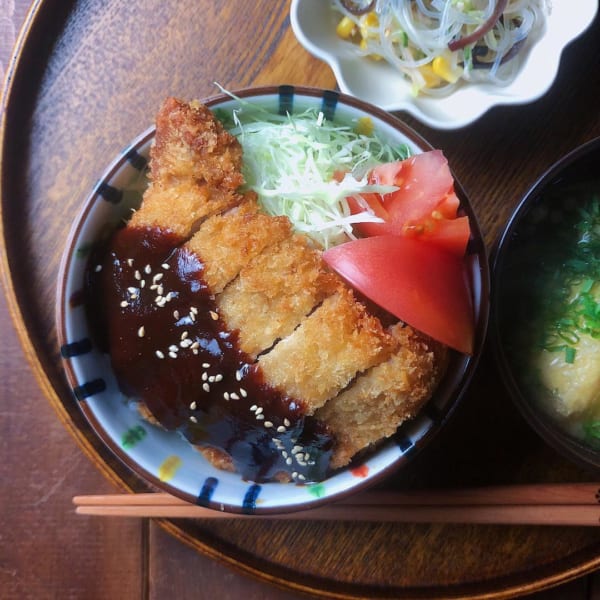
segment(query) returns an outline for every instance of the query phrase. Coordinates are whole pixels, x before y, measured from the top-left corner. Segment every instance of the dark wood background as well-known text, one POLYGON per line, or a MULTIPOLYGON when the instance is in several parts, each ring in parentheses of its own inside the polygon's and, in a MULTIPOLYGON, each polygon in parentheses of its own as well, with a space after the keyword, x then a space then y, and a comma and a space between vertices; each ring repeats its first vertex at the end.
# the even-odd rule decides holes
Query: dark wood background
MULTIPOLYGON (((73 495, 112 492, 119 489, 119 469, 97 468, 98 454, 67 431, 74 426, 51 403, 64 392, 57 361, 53 325, 55 276, 64 238, 77 205, 110 158, 150 122, 161 99, 168 94, 199 98, 213 93, 215 79, 230 89, 251 85, 288 83, 332 87, 336 85, 330 69, 310 57, 296 42, 289 26, 287 0, 237 1, 182 0, 177 3, 55 0, 35 3, 31 20, 25 17, 31 0, 0 3, 0 59, 4 71, 13 76, 5 87, 2 162, 3 273, 6 298, 0 294, 0 598, 245 598, 301 599, 302 560, 313 577, 309 587, 328 595, 348 593, 352 582, 380 580, 380 595, 393 588, 427 598, 427 585, 458 584, 471 582, 464 594, 492 597, 521 594, 556 584, 562 585, 536 594, 536 600, 600 598, 600 578, 588 566, 600 563, 600 535, 592 529, 418 527, 345 529, 340 527, 306 528, 222 526, 188 531, 220 542, 207 549, 209 556, 182 542, 153 521, 75 517, 71 503, 73 495), (294 532, 301 534, 300 555, 294 565, 295 590, 285 589, 281 570, 266 568, 287 552, 270 546, 294 543, 294 532), (27 23, 15 71, 10 68, 10 57, 20 24, 27 23), (245 553, 254 553, 255 560, 232 561, 245 553), (362 543, 374 554, 366 556, 362 543)), ((518 199, 550 164, 578 144, 600 134, 600 25, 597 18, 591 29, 566 51, 558 80, 549 94, 529 106, 495 109, 475 124, 457 132, 436 132, 407 117, 407 121, 433 144, 444 149, 458 178, 473 200, 489 249, 518 199)), ((451 426, 405 475, 404 485, 503 483, 513 481, 580 481, 592 476, 567 463, 542 444, 509 405, 487 356, 469 394, 451 426)))

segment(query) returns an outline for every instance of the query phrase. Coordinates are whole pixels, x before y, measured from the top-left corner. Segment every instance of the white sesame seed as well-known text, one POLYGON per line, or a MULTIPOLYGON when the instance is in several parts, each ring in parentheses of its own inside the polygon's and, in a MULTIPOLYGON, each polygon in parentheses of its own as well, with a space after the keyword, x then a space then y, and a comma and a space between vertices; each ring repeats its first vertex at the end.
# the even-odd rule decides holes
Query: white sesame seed
POLYGON ((256 419, 259 420, 264 420, 264 415, 257 412, 256 415, 256 419))
POLYGON ((158 295, 163 296, 164 294, 164 289, 162 285, 159 285, 157 289, 157 293, 158 295))
POLYGON ((286 464, 286 465, 290 465, 294 462, 293 461, 291 457, 289 457, 285 460, 286 464))
POLYGON ((136 293, 134 293, 130 295, 130 299, 133 300, 139 299, 138 298, 138 294, 136 293))
POLYGON ((145 329, 144 326, 140 326, 137 333, 138 337, 144 337, 145 333, 145 329))
POLYGON ((201 377, 202 381, 207 381, 208 377, 208 376, 207 372, 203 372, 201 377))
POLYGON ((190 416, 190 421, 194 423, 197 423, 198 422, 197 418, 193 415, 190 416))
POLYGON ((139 270, 137 270, 134 272, 134 276, 136 280, 140 280, 142 279, 141 274, 139 270))
POLYGON ((121 301, 120 306, 123 308, 127 307, 128 305, 129 307, 129 303, 126 301, 121 301))
POLYGON ((181 335, 181 340, 183 340, 187 338, 189 334, 187 331, 183 331, 181 335))
POLYGON ((211 365, 209 363, 205 362, 201 364, 202 368, 206 368, 204 369, 210 368, 211 365))
POLYGON ((178 347, 175 345, 173 344, 169 346, 169 351, 173 352, 177 352, 178 351, 178 347))
POLYGON ((161 280, 163 277, 164 276, 163 273, 158 273, 154 275, 152 279, 153 283, 155 283, 161 280))
POLYGON ((240 370, 236 371, 235 377, 238 382, 241 381, 242 377, 242 374, 240 370))
POLYGON ((223 396, 225 400, 229 401, 230 397, 228 392, 225 392, 224 391, 223 396))
POLYGON ((189 406, 190 410, 196 410, 197 406, 197 405, 196 401, 192 401, 189 406))
POLYGON ((230 395, 230 398, 233 400, 239 400, 239 395, 234 392, 233 391, 230 395))
POLYGON ((277 432, 280 433, 284 433, 286 431, 286 427, 282 426, 278 426, 277 428, 277 432))
POLYGON ((257 408, 258 408, 256 404, 253 404, 250 408, 249 410, 253 412, 257 410, 257 408))
POLYGON ((215 380, 215 376, 212 376, 212 375, 208 377, 208 381, 211 383, 213 383, 215 380))
POLYGON ((133 287, 128 287, 127 290, 130 294, 133 294, 137 292, 137 288, 133 287))
POLYGON ((210 315, 213 320, 218 320, 219 317, 217 313, 213 311, 210 311, 210 315))
POLYGON ((192 306, 190 309, 191 313, 195 314, 196 316, 198 313, 198 309, 196 307, 192 306))
POLYGON ((204 391, 208 393, 209 391, 210 393, 210 387, 208 383, 204 383, 203 386, 202 385, 204 391))
POLYGON ((174 359, 178 356, 176 352, 170 351, 169 354, 170 357, 174 359))
POLYGON ((177 310, 176 309, 173 313, 173 317, 178 320, 180 315, 179 316, 179 311, 177 310))
POLYGON ((273 423, 270 421, 265 421, 264 423, 264 427, 266 428, 270 428, 273 427, 273 423))
POLYGON ((148 264, 144 267, 144 271, 146 274, 150 274, 152 269, 151 270, 151 266, 148 264))
POLYGON ((140 287, 143 288, 145 287, 146 281, 142 279, 140 282, 140 287))
POLYGON ((295 455, 303 449, 302 446, 296 445, 292 448, 291 453, 295 455))
POLYGON ((193 348, 192 351, 194 355, 198 355, 199 353, 198 349, 197 348, 193 348))
POLYGON ((173 292, 171 291, 167 293, 166 298, 167 301, 171 301, 177 295, 173 292))
POLYGON ((256 414, 261 414, 263 411, 264 410, 263 407, 258 407, 256 410, 256 414))
POLYGON ((215 377, 215 382, 219 382, 223 380, 223 375, 221 374, 217 374, 215 377))
POLYGON ((298 474, 298 479, 302 480, 303 481, 307 478, 302 474, 298 474))
POLYGON ((244 388, 240 388, 239 390, 240 394, 243 398, 245 398, 247 397, 247 393, 245 389, 244 388))
POLYGON ((281 453, 283 458, 288 458, 288 453, 286 451, 282 451, 281 453))
POLYGON ((284 419, 284 425, 287 427, 289 427, 291 423, 290 423, 289 419, 285 418, 284 419))
POLYGON ((102 265, 101 264, 97 264, 95 268, 95 272, 99 273, 102 269, 102 265))
POLYGON ((191 340, 188 338, 189 339, 185 339, 180 342, 180 347, 183 348, 187 348, 191 346, 192 344, 191 340))
POLYGON ((197 349, 198 349, 200 345, 199 342, 196 341, 191 344, 191 347, 194 351, 195 349, 197 354, 197 349))
POLYGON ((295 479, 298 478, 299 473, 295 471, 293 471, 291 476, 295 479))
POLYGON ((192 322, 195 322, 195 315, 192 311, 191 313, 190 311, 189 316, 192 322))
POLYGON ((168 264, 167 263, 163 263, 161 266, 163 269, 168 270, 170 268, 168 264))
POLYGON ((155 353, 158 358, 163 359, 164 359, 165 356, 164 355, 160 350, 156 350, 155 353))
POLYGON ((127 261, 127 263, 129 267, 133 266, 134 261, 133 260, 132 258, 128 258, 127 261))
POLYGON ((150 286, 150 290, 157 290, 158 288, 158 284, 153 284, 150 286))

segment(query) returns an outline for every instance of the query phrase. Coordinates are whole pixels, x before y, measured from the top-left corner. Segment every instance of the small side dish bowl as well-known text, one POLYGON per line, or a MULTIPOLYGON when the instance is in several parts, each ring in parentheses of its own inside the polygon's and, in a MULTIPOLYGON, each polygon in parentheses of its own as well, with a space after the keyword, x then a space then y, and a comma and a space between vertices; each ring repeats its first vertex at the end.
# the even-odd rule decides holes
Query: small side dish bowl
MULTIPOLYGON (((263 514, 284 513, 313 507, 339 498, 371 485, 404 465, 431 440, 452 413, 469 382, 482 349, 487 327, 489 296, 489 280, 486 253, 475 214, 460 184, 456 182, 455 189, 460 202, 459 213, 469 217, 471 234, 465 259, 466 273, 470 284, 475 322, 474 350, 472 356, 453 352, 446 373, 435 394, 416 417, 403 425, 384 443, 319 483, 311 484, 282 483, 257 483, 246 481, 238 474, 216 469, 178 433, 153 426, 143 419, 118 387, 109 357, 98 348, 82 300, 89 257, 102 239, 126 220, 140 203, 147 184, 148 159, 155 132, 153 126, 135 139, 112 162, 84 202, 80 213, 74 217, 74 224, 65 248, 58 284, 57 307, 57 327, 66 376, 78 403, 93 429, 111 451, 145 482, 188 501, 223 511, 263 514)), ((403 123, 382 110, 337 92, 286 86, 242 90, 234 93, 244 101, 278 115, 314 108, 321 111, 326 119, 347 124, 369 116, 376 132, 390 143, 407 145, 415 155, 431 149, 430 145, 403 123)), ((213 112, 229 111, 240 104, 229 95, 221 94, 203 101, 213 112)))
POLYGON ((600 137, 575 149, 557 162, 536 182, 517 207, 499 241, 493 260, 493 284, 490 334, 498 365, 509 392, 525 419, 545 441, 564 455, 583 466, 600 468, 600 173, 600 137))
POLYGON ((548 91, 556 78, 563 50, 591 24, 598 9, 596 0, 580 0, 575 8, 570 0, 553 0, 545 29, 528 41, 521 51, 521 64, 515 78, 504 87, 487 83, 476 83, 461 85, 448 95, 428 96, 421 94, 415 97, 411 92, 411 85, 396 68, 383 60, 374 60, 360 56, 353 44, 338 37, 335 28, 341 17, 333 11, 329 0, 291 0, 291 25, 298 40, 308 52, 327 63, 332 68, 341 91, 390 111, 404 110, 430 127, 441 129, 454 129, 468 125, 478 119, 494 106, 524 104, 536 100, 548 91))

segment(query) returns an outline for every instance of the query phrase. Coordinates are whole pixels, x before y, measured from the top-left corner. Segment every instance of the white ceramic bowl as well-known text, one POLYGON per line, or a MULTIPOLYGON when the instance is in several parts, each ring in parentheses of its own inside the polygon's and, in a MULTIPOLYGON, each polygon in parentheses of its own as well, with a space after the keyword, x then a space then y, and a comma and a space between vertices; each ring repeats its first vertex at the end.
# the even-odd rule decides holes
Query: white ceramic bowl
MULTIPOLYGON (((84 203, 81 212, 77 215, 64 253, 59 279, 57 303, 57 328, 66 375, 74 396, 92 427, 109 448, 139 477, 170 493, 203 505, 225 511, 256 513, 279 513, 308 508, 340 497, 370 485, 404 464, 422 448, 443 425, 465 389, 477 362, 484 340, 488 314, 489 286, 486 255, 476 218, 460 185, 455 184, 462 210, 470 216, 472 233, 467 256, 476 312, 476 338, 474 356, 453 354, 451 365, 437 392, 418 417, 400 428, 395 436, 377 450, 318 484, 304 485, 273 483, 257 484, 243 480, 239 475, 218 470, 177 433, 160 429, 143 420, 128 400, 119 390, 108 357, 97 348, 81 301, 88 258, 101 237, 129 216, 132 208, 139 205, 146 182, 145 170, 155 130, 151 128, 139 136, 114 159, 84 203)), ((408 144, 414 153, 430 149, 427 143, 404 124, 383 111, 336 92, 282 86, 235 92, 239 97, 276 113, 282 108, 291 112, 312 107, 321 108, 329 117, 343 122, 370 114, 378 134, 389 141, 408 144)), ((213 109, 226 109, 236 105, 236 101, 224 94, 204 101, 213 109)))
POLYGON ((332 9, 329 0, 291 0, 291 25, 297 38, 307 51, 329 64, 335 75, 341 91, 391 111, 404 110, 431 127, 442 129, 455 129, 472 123, 494 106, 521 104, 536 100, 548 91, 556 77, 563 49, 590 25, 598 9, 597 0, 553 0, 551 13, 548 18, 546 30, 539 40, 529 40, 527 47, 523 49, 523 63, 515 79, 506 88, 485 84, 465 84, 446 97, 413 96, 408 83, 396 69, 384 61, 367 60, 357 55, 354 47, 337 36, 335 28, 339 17, 332 9))

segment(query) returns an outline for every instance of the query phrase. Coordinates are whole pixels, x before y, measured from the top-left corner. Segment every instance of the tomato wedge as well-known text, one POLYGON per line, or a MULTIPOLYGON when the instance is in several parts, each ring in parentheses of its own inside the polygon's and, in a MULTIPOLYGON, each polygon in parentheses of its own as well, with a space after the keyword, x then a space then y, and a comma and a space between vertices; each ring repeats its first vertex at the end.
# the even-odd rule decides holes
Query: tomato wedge
POLYGON ((349 206, 353 214, 364 212, 366 203, 375 215, 383 219, 382 223, 360 223, 355 225, 356 232, 363 236, 371 236, 391 234, 416 238, 430 242, 459 255, 464 255, 470 235, 470 229, 468 217, 457 218, 459 200, 454 191, 454 181, 446 159, 440 149, 418 154, 406 160, 379 165, 373 169, 369 175, 370 184, 395 185, 399 189, 386 195, 374 194, 364 194, 362 203, 353 198, 348 198, 349 206))
POLYGON ((337 272, 352 286, 374 302, 403 321, 433 338, 460 352, 471 354, 473 350, 474 321, 470 290, 462 258, 430 243, 394 235, 382 235, 373 237, 362 238, 336 246, 324 252, 323 257, 329 266, 337 272))

